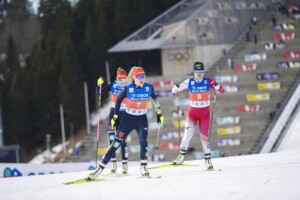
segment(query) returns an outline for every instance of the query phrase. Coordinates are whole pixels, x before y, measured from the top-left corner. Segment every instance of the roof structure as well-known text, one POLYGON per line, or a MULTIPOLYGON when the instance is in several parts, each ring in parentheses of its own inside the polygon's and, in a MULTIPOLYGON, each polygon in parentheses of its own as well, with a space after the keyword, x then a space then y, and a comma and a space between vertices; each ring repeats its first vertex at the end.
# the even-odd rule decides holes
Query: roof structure
POLYGON ((170 48, 194 46, 198 44, 218 44, 231 43, 249 26, 251 18, 266 8, 264 1, 260 1, 260 3, 253 3, 253 1, 247 0, 241 0, 237 1, 233 0, 182 0, 171 8, 148 23, 108 50, 109 53, 119 52, 137 51, 170 48), (176 37, 176 34, 186 26, 188 24, 193 34, 193 37, 176 37))

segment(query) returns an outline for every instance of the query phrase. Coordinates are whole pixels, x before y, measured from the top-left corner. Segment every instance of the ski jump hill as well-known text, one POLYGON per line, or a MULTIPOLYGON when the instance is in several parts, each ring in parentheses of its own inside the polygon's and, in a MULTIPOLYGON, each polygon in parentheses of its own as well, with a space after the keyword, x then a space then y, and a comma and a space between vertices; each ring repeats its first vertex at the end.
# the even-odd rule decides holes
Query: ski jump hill
POLYGON ((294 200, 300 199, 300 192, 299 188, 300 182, 300 146, 299 148, 300 137, 299 133, 300 127, 300 114, 299 109, 285 136, 276 151, 278 152, 241 156, 218 158, 212 160, 217 171, 206 171, 203 160, 188 161, 187 164, 193 164, 193 166, 177 167, 155 168, 158 164, 149 163, 150 173, 154 176, 160 175, 162 177, 158 179, 141 178, 138 162, 129 162, 129 176, 103 176, 109 172, 109 165, 100 177, 103 181, 69 185, 65 185, 62 183, 83 178, 87 176, 90 171, 73 172, 39 176, 27 176, 8 178, 0 178, 0 186, 1 190, 0 195, 0 200, 40 200, 47 199, 75 200, 80 199, 99 200, 136 199, 151 200, 184 199, 203 199, 207 200, 211 199, 250 200, 254 199, 275 200, 291 199, 294 200))

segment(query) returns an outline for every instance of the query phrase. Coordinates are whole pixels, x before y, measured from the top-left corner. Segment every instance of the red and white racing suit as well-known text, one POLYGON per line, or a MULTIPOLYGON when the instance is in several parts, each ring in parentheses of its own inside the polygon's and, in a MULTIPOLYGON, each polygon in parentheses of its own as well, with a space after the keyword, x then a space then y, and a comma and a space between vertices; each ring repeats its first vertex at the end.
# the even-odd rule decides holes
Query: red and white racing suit
MULTIPOLYGON (((203 147, 203 151, 205 154, 210 153, 209 131, 210 121, 210 88, 215 88, 216 83, 213 79, 204 77, 202 80, 198 81, 194 78, 187 79, 179 85, 178 93, 179 92, 186 89, 190 90, 189 91, 190 105, 188 109, 187 118, 185 124, 185 129, 183 139, 182 139, 180 148, 183 150, 187 150, 191 139, 194 133, 197 122, 199 122, 200 139, 203 147)), ((217 92, 224 93, 224 88, 219 84, 217 92)))

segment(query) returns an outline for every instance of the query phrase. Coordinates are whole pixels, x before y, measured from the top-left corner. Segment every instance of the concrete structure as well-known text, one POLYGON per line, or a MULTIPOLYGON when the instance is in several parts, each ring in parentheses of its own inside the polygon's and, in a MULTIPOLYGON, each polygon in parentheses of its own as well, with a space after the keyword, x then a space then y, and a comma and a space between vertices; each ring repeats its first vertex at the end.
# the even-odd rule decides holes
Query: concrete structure
POLYGON ((261 1, 255 4, 251 1, 245 0, 236 1, 232 0, 221 1, 217 0, 182 0, 177 4, 111 48, 107 51, 112 53, 117 52, 142 51, 160 49, 161 55, 162 75, 165 77, 172 77, 190 73, 193 62, 200 60, 208 67, 210 66, 226 52, 239 37, 241 34, 247 30, 251 22, 252 17, 259 15, 266 10, 267 6, 266 1, 261 1))

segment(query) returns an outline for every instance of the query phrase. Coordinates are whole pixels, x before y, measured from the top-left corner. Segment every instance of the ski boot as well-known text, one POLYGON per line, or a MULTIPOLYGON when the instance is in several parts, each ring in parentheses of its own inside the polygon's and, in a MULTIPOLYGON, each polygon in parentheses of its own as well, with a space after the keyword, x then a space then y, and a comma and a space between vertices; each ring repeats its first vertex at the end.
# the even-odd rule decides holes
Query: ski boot
POLYGON ((116 173, 117 169, 117 165, 116 158, 112 158, 111 161, 112 164, 110 172, 112 173, 116 173))
POLYGON ((209 154, 205 154, 205 164, 208 170, 213 170, 214 169, 213 165, 211 161, 211 153, 207 153, 209 154))
POLYGON ((141 171, 141 175, 144 176, 150 176, 149 169, 148 171, 147 163, 141 163, 140 169, 141 171))
POLYGON ((184 158, 186 154, 186 150, 182 150, 181 148, 179 156, 173 161, 173 165, 179 165, 183 163, 184 162, 184 158))
POLYGON ((128 172, 128 167, 127 160, 123 160, 122 163, 122 174, 127 174, 128 172))
POLYGON ((95 171, 89 174, 87 178, 85 178, 86 181, 90 181, 94 180, 99 176, 100 176, 103 171, 103 170, 105 166, 101 165, 100 163, 99 165, 95 170, 95 171))

